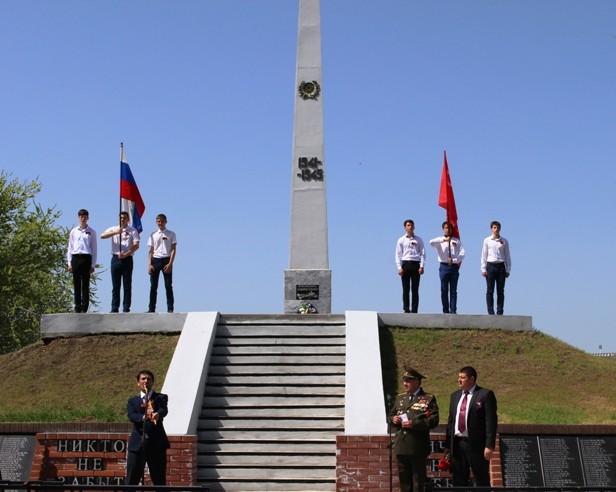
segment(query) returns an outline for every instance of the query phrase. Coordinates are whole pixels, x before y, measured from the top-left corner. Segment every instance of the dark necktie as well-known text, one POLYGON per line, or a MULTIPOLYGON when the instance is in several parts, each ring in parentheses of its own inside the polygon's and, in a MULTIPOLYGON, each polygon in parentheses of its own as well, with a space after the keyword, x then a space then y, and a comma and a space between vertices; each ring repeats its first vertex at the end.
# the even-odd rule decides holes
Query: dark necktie
POLYGON ((458 429, 460 433, 464 433, 466 430, 466 419, 467 399, 469 392, 465 391, 460 407, 458 418, 458 429))

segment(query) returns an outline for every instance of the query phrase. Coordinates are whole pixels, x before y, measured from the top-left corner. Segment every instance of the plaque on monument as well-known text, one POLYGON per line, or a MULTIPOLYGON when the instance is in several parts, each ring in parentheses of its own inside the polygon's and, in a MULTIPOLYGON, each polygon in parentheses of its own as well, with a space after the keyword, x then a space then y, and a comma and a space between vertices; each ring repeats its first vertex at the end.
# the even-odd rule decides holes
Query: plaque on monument
POLYGON ((20 481, 24 482, 28 480, 30 475, 36 442, 35 436, 15 435, 4 435, 0 437, 0 469, 3 480, 16 481, 20 481))
POLYGON ((538 486, 543 486, 543 479, 539 454, 539 450, 537 437, 533 436, 501 436, 501 454, 504 482, 505 487, 514 487, 519 486, 523 487, 538 486))
POLYGON ((538 438, 543 471, 544 475, 544 486, 549 487, 576 486, 583 486, 584 482, 582 472, 582 468, 577 447, 577 437, 571 436, 542 436, 538 438))
POLYGON ((612 487, 616 486, 616 436, 510 436, 501 436, 501 455, 505 487, 530 487, 534 486, 555 487, 577 486, 612 487))
POLYGON ((616 487, 616 436, 590 436, 588 437, 581 437, 578 439, 586 486, 605 487, 616 487))
POLYGON ((319 285, 296 285, 296 300, 319 300, 319 285))

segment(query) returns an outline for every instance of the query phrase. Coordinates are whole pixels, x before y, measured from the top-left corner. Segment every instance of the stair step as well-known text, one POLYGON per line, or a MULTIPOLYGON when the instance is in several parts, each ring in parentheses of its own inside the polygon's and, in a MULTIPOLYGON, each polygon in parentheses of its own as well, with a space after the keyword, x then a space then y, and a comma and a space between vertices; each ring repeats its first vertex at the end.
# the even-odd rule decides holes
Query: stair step
POLYGON ((282 374, 278 375, 262 375, 220 376, 214 376, 208 377, 207 386, 226 385, 240 385, 246 387, 269 385, 283 385, 287 384, 306 385, 319 385, 323 384, 330 385, 344 385, 344 375, 285 375, 282 374))
POLYGON ((241 440, 223 440, 221 439, 214 442, 198 443, 198 454, 211 453, 229 454, 246 453, 249 448, 254 453, 258 453, 271 455, 274 454, 293 455, 316 454, 331 453, 332 449, 331 441, 313 440, 303 440, 299 442, 291 441, 254 441, 248 442, 241 440))
POLYGON ((246 467, 273 467, 284 468, 300 466, 304 467, 308 466, 323 467, 335 467, 336 463, 336 456, 331 454, 328 455, 310 454, 292 454, 288 455, 274 454, 226 454, 216 453, 214 454, 199 455, 199 464, 207 466, 246 467))
POLYGON ((295 374, 300 375, 312 374, 310 375, 331 374, 345 374, 345 367, 343 364, 335 365, 301 365, 272 365, 253 367, 255 366, 243 366, 239 365, 235 366, 225 366, 221 365, 215 366, 210 366, 208 380, 213 376, 226 375, 242 375, 251 376, 249 375, 261 376, 279 374, 291 375, 295 374))
POLYGON ((311 324, 327 325, 344 323, 344 314, 314 314, 299 316, 296 314, 222 314, 218 320, 219 324, 230 325, 249 324, 255 326, 266 324, 282 324, 286 325, 293 324, 298 324, 302 325, 311 324))
POLYGON ((271 430, 277 430, 281 428, 287 428, 295 430, 303 429, 330 430, 339 430, 344 428, 344 420, 339 418, 331 419, 324 419, 302 418, 297 419, 289 418, 284 418, 276 419, 272 418, 234 419, 223 418, 219 419, 199 419, 198 430, 218 429, 221 430, 248 430, 252 429, 271 430))
POLYGON ((255 354, 253 355, 213 355, 211 359, 211 364, 216 365, 239 365, 243 364, 250 365, 261 365, 284 364, 289 365, 324 364, 339 364, 341 365, 345 363, 345 355, 309 355, 305 354, 299 355, 282 355, 274 356, 266 354, 264 355, 255 354))
POLYGON ((280 480, 275 482, 269 481, 238 481, 227 479, 229 480, 211 482, 207 481, 200 481, 199 484, 207 487, 210 492, 241 492, 264 491, 301 492, 312 492, 331 491, 335 490, 335 481, 320 481, 312 482, 304 480, 300 482, 294 479, 287 481, 280 480))
POLYGON ((216 336, 241 337, 303 337, 307 336, 324 337, 345 337, 345 325, 336 325, 328 326, 316 325, 312 326, 308 325, 301 325, 297 326, 289 325, 265 325, 259 326, 221 325, 219 324, 216 330, 216 336))
POLYGON ((218 467, 200 467, 197 474, 199 480, 204 479, 229 480, 229 479, 264 480, 282 480, 287 481, 302 480, 311 481, 332 479, 332 467, 318 467, 308 466, 305 468, 300 467, 294 468, 281 468, 276 466, 271 468, 253 467, 232 468, 218 467))
POLYGON ((258 338, 253 336, 247 337, 240 337, 234 336, 230 337, 224 336, 225 337, 217 336, 213 345, 246 345, 271 346, 282 345, 286 346, 301 345, 326 345, 345 346, 345 337, 260 337, 258 338))
POLYGON ((210 386, 206 386, 204 394, 206 398, 209 396, 243 396, 247 397, 259 395, 265 395, 271 398, 276 398, 282 396, 296 396, 300 395, 315 396, 323 396, 338 395, 344 391, 344 386, 332 385, 313 385, 291 386, 281 385, 277 386, 273 385, 267 386, 256 386, 249 388, 245 386, 210 386))
POLYGON ((304 408, 314 406, 344 406, 344 396, 336 395, 314 395, 316 396, 281 395, 277 396, 276 401, 272 401, 267 395, 259 396, 251 395, 247 396, 235 395, 229 395, 225 396, 221 395, 215 396, 211 395, 204 399, 203 408, 212 407, 233 407, 237 408, 256 407, 267 408, 278 405, 293 406, 300 406, 304 408))
POLYGON ((200 414, 200 419, 217 418, 225 417, 239 419, 287 417, 288 418, 304 418, 308 415, 312 418, 326 418, 331 419, 340 418, 344 418, 344 409, 342 406, 334 407, 324 407, 320 408, 310 407, 308 411, 304 405, 290 408, 286 406, 257 408, 253 407, 236 408, 228 407, 221 407, 213 408, 209 407, 203 408, 200 414))
POLYGON ((288 355, 321 355, 336 354, 334 355, 344 354, 344 347, 327 345, 328 346, 292 345, 294 346, 278 345, 265 346, 255 345, 219 345, 213 347, 212 356, 225 355, 250 355, 254 354, 259 355, 275 354, 288 355))
POLYGON ((336 436, 341 434, 341 429, 331 430, 309 430, 301 429, 295 430, 291 429, 267 430, 239 430, 218 429, 214 430, 197 430, 198 441, 212 441, 218 439, 245 440, 287 440, 300 442, 303 440, 315 440, 330 441, 335 448, 335 440, 336 436))

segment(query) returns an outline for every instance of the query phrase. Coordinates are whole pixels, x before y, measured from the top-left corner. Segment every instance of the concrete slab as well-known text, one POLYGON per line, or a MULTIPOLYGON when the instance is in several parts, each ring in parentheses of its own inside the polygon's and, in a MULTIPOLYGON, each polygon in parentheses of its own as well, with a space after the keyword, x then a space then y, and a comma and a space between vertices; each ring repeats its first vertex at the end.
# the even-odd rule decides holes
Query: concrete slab
MULTIPOLYGON (((80 336, 97 334, 152 333, 180 333, 186 321, 187 313, 128 313, 110 314, 94 313, 78 314, 43 314, 41 322, 41 336, 44 340, 60 337, 80 336)), ((533 329, 531 316, 506 316, 472 315, 377 313, 379 325, 426 328, 467 329, 500 329, 518 331, 533 329)), ((276 322, 284 323, 305 322, 307 317, 319 324, 338 323, 344 319, 344 315, 337 314, 331 315, 247 314, 222 314, 219 323, 227 321, 235 323, 258 324, 263 323, 268 324, 276 322)))
POLYGON ((479 315, 449 314, 423 314, 385 313, 378 313, 379 321, 381 326, 394 326, 420 328, 466 329, 498 329, 516 331, 532 330, 532 316, 502 315, 479 315))
POLYGON ((111 314, 89 313, 73 314, 57 314, 43 315, 41 321, 41 339, 46 340, 61 337, 67 337, 102 334, 175 333, 181 333, 188 313, 175 313, 171 314, 163 313, 117 313, 111 314))
POLYGON ((216 335, 216 330, 219 313, 215 312, 202 312, 188 314, 165 379, 164 385, 161 391, 169 396, 169 405, 173 410, 164 421, 167 433, 171 435, 189 435, 196 434, 203 398, 204 389, 206 384, 212 348, 216 335))
POLYGON ((278 324, 284 325, 287 324, 304 324, 308 320, 317 325, 339 324, 344 322, 345 316, 341 314, 308 314, 304 315, 298 314, 221 314, 218 323, 222 325, 227 324, 269 325, 278 324))
POLYGON ((379 324, 376 312, 346 311, 346 351, 345 402, 345 435, 382 435, 387 432, 386 415, 382 377, 379 336, 379 324))

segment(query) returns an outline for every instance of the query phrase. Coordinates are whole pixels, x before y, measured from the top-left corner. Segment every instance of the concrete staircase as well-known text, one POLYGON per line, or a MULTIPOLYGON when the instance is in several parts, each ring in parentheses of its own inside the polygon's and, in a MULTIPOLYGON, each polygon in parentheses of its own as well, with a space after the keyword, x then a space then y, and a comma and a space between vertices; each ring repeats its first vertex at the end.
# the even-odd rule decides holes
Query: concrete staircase
POLYGON ((336 455, 335 436, 344 433, 345 324, 343 315, 267 316, 230 316, 221 316, 218 324, 198 428, 198 483, 208 486, 213 491, 335 491, 336 455))

